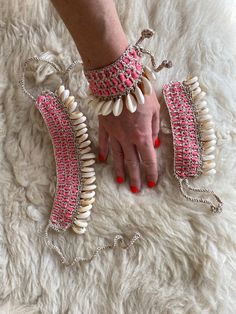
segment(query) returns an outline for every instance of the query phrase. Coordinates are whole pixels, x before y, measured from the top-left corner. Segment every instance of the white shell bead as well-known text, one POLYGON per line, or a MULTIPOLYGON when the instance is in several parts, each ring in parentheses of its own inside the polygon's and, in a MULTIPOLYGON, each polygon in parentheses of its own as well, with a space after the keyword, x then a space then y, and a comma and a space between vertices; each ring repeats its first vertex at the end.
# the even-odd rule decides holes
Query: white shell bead
POLYGON ((196 76, 194 77, 189 79, 185 81, 184 82, 185 85, 190 85, 198 81, 198 77, 196 76))
POLYGON ((88 178, 94 176, 95 176, 95 172, 83 172, 82 175, 83 178, 88 178))
POLYGON ((197 106, 198 110, 201 109, 202 109, 206 108, 207 104, 208 103, 204 100, 203 100, 199 102, 198 102, 197 106))
POLYGON ((80 118, 73 121, 73 122, 71 123, 75 125, 80 124, 86 121, 86 117, 85 116, 81 116, 80 118))
POLYGON ((210 111, 209 110, 208 108, 205 108, 198 112, 199 115, 206 114, 210 111))
POLYGON ((79 130, 83 128, 86 128, 88 126, 84 123, 81 124, 75 125, 74 126, 74 130, 78 131, 79 130))
POLYGON ((96 160, 93 159, 89 160, 83 161, 83 164, 81 164, 85 167, 92 165, 96 162, 94 161, 96 160))
POLYGON ((210 134, 206 135, 201 135, 201 140, 203 141, 207 141, 216 139, 216 135, 214 134, 210 134))
POLYGON ((65 103, 65 106, 68 107, 69 105, 70 104, 74 102, 75 98, 74 96, 69 96, 65 103))
POLYGON ((198 88, 199 86, 199 82, 195 82, 194 84, 190 85, 190 90, 192 91, 198 88))
POLYGON ((203 91, 201 91, 196 97, 195 101, 198 102, 204 97, 205 97, 206 93, 203 91))
POLYGON ((141 77, 143 85, 143 90, 144 94, 149 95, 152 93, 152 86, 150 82, 146 77, 142 76, 141 77))
POLYGON ((96 158, 96 157, 94 153, 87 153, 89 154, 85 154, 81 156, 82 161, 83 160, 87 159, 91 159, 96 158))
POLYGON ((119 116, 121 113, 123 109, 123 100, 120 98, 118 98, 114 103, 113 108, 113 112, 114 116, 119 116))
POLYGON ((80 234, 81 234, 85 233, 86 229, 87 228, 81 228, 75 225, 72 225, 72 228, 75 233, 80 234))
POLYGON ((215 125, 213 121, 203 121, 205 122, 201 123, 203 129, 209 129, 214 127, 215 125))
POLYGON ((212 115, 208 114, 204 115, 202 115, 198 117, 198 119, 200 122, 205 121, 211 121, 212 119, 212 115))
POLYGON ((113 106, 113 100, 108 100, 110 101, 106 101, 103 106, 101 110, 101 114, 105 116, 106 116, 112 112, 113 106))
POLYGON ((204 154, 209 154, 216 150, 216 147, 214 146, 212 146, 204 150, 204 154))
POLYGON ((92 208, 92 204, 90 204, 86 206, 80 206, 79 211, 79 212, 83 212, 90 211, 92 208))
POLYGON ((92 185, 84 185, 83 190, 84 191, 88 191, 95 190, 96 189, 96 185, 94 184, 92 185))
POLYGON ((68 109, 69 113, 75 112, 73 111, 75 110, 77 106, 77 102, 72 102, 74 103, 70 103, 68 106, 68 109))
MULTIPOLYGON (((81 203, 82 207, 93 204, 95 202, 95 198, 93 197, 89 199, 81 199, 81 203)), ((95 196, 95 193, 94 194, 95 196)))
POLYGON ((84 148, 90 145, 91 143, 91 141, 89 140, 87 140, 85 141, 80 144, 80 148, 84 148))
POLYGON ((151 81, 153 80, 154 82, 156 79, 156 77, 152 70, 147 66, 144 66, 144 71, 148 79, 151 81))
POLYGON ((208 129, 203 129, 201 130, 202 134, 206 135, 211 134, 215 134, 215 130, 212 128, 208 129))
POLYGON ((139 104, 143 105, 145 101, 144 96, 142 92, 138 86, 136 86, 134 90, 135 95, 138 103, 139 104))
POLYGON ((103 101, 99 101, 95 109, 95 112, 98 116, 100 114, 103 106, 106 101, 102 100, 103 101))
POLYGON ((76 135, 77 137, 82 135, 86 133, 88 130, 86 127, 82 129, 77 132, 76 135))
POLYGON ((197 96, 201 91, 201 88, 199 87, 193 91, 192 92, 192 96, 193 98, 197 96))
POLYGON ((84 219, 89 217, 91 213, 91 211, 85 211, 87 212, 79 213, 78 213, 76 217, 79 219, 84 219))
MULTIPOLYGON (((85 148, 80 150, 80 152, 82 155, 88 153, 92 150, 90 146, 89 146, 85 148)), ((94 160, 94 162, 95 162, 95 161, 94 160)))
POLYGON ((65 89, 66 88, 62 85, 58 88, 57 93, 57 95, 60 97, 62 93, 65 89))
POLYGON ((214 145, 216 145, 216 140, 213 140, 209 141, 203 143, 203 148, 206 149, 214 145))
POLYGON ((65 102, 67 98, 68 98, 70 93, 69 90, 65 89, 60 96, 63 103, 64 102, 65 102))
POLYGON ((96 181, 96 177, 94 176, 92 177, 87 179, 82 182, 86 185, 87 183, 87 185, 90 184, 94 183, 96 181))
POLYGON ((216 174, 216 170, 214 169, 212 169, 207 171, 203 174, 208 175, 215 175, 216 174))
MULTIPOLYGON (((87 133, 83 134, 82 136, 78 137, 79 144, 80 143, 81 143, 85 141, 86 139, 87 141, 88 135, 87 133)), ((80 146, 81 148, 81 145, 80 146)))
POLYGON ((215 168, 216 167, 216 163, 213 161, 207 161, 203 162, 203 169, 209 170, 215 168))
POLYGON ((88 225, 88 223, 86 221, 78 219, 76 219, 75 221, 74 219, 74 224, 80 227, 82 227, 86 228, 88 225))
POLYGON ((84 172, 89 172, 94 171, 94 168, 92 167, 82 167, 81 171, 84 172))
POLYGON ((92 192, 87 193, 89 192, 85 192, 81 193, 81 198, 88 199, 89 198, 93 198, 95 195, 95 191, 90 191, 92 192))
POLYGON ((74 120, 77 119, 81 118, 83 115, 83 113, 78 111, 74 112, 70 114, 70 118, 74 120))
POLYGON ((128 110, 132 113, 136 111, 137 107, 137 103, 135 99, 131 94, 127 94, 126 97, 126 106, 128 110))
POLYGON ((215 156, 213 155, 203 155, 202 157, 203 161, 214 160, 215 158, 215 156))

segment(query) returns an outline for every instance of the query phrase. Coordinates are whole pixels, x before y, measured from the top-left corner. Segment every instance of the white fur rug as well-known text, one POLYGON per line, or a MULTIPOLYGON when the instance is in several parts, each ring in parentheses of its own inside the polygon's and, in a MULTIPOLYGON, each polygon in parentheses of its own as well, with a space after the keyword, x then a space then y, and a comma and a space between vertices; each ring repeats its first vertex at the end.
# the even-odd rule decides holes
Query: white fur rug
MULTIPOLYGON (((161 116, 161 147, 157 153, 160 175, 158 186, 152 190, 145 188, 138 197, 129 192, 128 183, 118 187, 114 182, 114 174, 111 160, 105 165, 96 164, 97 178, 97 199, 87 233, 81 238, 71 235, 56 237, 59 244, 71 257, 76 252, 82 256, 93 251, 97 245, 109 244, 115 234, 122 234, 128 240, 137 229, 143 237, 128 251, 117 248, 98 257, 89 264, 82 264, 72 268, 63 267, 56 256, 44 245, 38 233, 40 228, 45 226, 48 220, 55 190, 55 165, 49 136, 40 116, 30 99, 23 95, 17 84, 23 61, 32 56, 47 52, 44 56, 66 66, 79 57, 71 38, 59 18, 46 1, 1 0, 0 39, 0 106, 1 166, 0 187, 1 199, 0 222, 0 313, 9 313, 128 314, 151 314, 214 313, 225 314, 236 313, 236 96, 235 74, 236 58, 236 25, 233 5, 235 1, 194 0, 190 1, 176 0, 117 1, 117 7, 124 29, 133 44, 143 28, 150 27, 156 30, 155 38, 145 41, 145 47, 155 52, 159 61, 167 57, 173 61, 174 69, 161 71, 155 87, 160 99, 161 85, 172 79, 182 80, 190 73, 198 76, 208 94, 207 100, 216 124, 217 142, 217 176, 208 178, 199 178, 192 183, 197 186, 205 185, 220 195, 225 202, 224 211, 219 215, 211 215, 206 206, 189 202, 182 197, 172 173, 172 142, 167 111, 162 101, 161 116)), ((81 107, 88 119, 95 152, 98 145, 98 121, 89 107, 83 102, 81 107)), ((74 72, 70 79, 70 87, 74 95, 83 96, 84 83, 79 80, 79 74, 74 72)), ((41 86, 48 76, 48 85, 52 80, 50 74, 41 65, 31 87, 41 86)))

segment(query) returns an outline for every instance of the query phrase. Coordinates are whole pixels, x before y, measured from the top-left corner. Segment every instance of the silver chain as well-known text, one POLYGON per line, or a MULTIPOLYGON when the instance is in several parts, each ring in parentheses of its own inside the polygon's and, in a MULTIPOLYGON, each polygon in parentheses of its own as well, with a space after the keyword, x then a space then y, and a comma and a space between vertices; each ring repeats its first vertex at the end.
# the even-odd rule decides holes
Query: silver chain
POLYGON ((113 249, 118 246, 118 242, 120 241, 121 245, 119 246, 123 249, 129 249, 141 236, 139 232, 135 232, 131 240, 126 244, 122 235, 117 235, 114 237, 113 244, 109 244, 104 246, 100 246, 96 248, 96 249, 90 256, 84 257, 76 257, 71 261, 67 260, 66 258, 60 249, 49 240, 48 234, 48 230, 51 226, 48 224, 44 232, 44 240, 46 245, 50 248, 56 252, 60 259, 61 263, 65 265, 66 266, 72 266, 76 264, 76 263, 85 262, 90 262, 92 261, 94 257, 98 256, 102 251, 113 249))

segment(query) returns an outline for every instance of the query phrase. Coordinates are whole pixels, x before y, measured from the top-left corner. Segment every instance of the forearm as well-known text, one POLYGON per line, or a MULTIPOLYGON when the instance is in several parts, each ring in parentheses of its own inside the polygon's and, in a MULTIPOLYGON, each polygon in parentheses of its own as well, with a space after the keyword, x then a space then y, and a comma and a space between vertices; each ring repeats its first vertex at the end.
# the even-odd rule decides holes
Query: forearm
POLYGON ((73 38, 78 49, 86 69, 92 69, 101 67, 110 64, 120 56, 128 46, 128 42, 121 25, 116 10, 113 0, 51 0, 54 6, 63 20, 73 38))

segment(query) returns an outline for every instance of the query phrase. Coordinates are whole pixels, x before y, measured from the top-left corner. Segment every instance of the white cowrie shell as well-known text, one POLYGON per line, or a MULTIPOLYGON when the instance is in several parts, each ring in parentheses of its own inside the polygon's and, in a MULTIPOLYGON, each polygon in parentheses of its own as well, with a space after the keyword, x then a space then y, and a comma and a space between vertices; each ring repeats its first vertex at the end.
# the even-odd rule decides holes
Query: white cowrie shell
POLYGON ((156 79, 156 77, 152 70, 147 66, 144 66, 144 71, 147 77, 150 81, 155 81, 156 79))
POLYGON ((92 204, 90 204, 86 206, 80 206, 79 208, 79 212, 83 212, 90 211, 92 208, 92 204))
POLYGON ((126 106, 128 110, 132 113, 136 111, 137 107, 137 103, 135 99, 131 94, 127 94, 126 97, 126 106))
POLYGON ((103 106, 101 110, 101 114, 105 116, 106 116, 112 112, 113 106, 113 100, 108 100, 110 101, 106 101, 103 106))
POLYGON ((72 123, 74 125, 80 124, 86 121, 86 118, 87 117, 83 116, 78 119, 73 120, 72 123))
POLYGON ((85 219, 89 217, 91 213, 90 211, 85 211, 87 212, 79 213, 78 213, 76 217, 79 219, 85 219))
POLYGON ((190 85, 198 81, 198 77, 196 76, 194 77, 189 79, 185 81, 184 82, 185 85, 190 85))
POLYGON ((84 134, 89 130, 85 127, 85 128, 82 129, 78 131, 77 130, 76 137, 78 137, 84 134))
POLYGON ((208 114, 200 116, 199 115, 199 119, 198 119, 200 122, 205 121, 212 121, 212 115, 208 114))
POLYGON ((82 174, 82 178, 88 178, 94 176, 95 176, 95 172, 83 172, 82 174))
POLYGON ((214 127, 215 125, 213 121, 205 121, 201 123, 203 129, 207 129, 206 130, 214 127))
POLYGON ((84 172, 89 172, 94 171, 94 168, 92 167, 82 167, 81 171, 84 172))
POLYGON ((83 161, 82 165, 85 167, 92 165, 96 162, 94 161, 96 160, 93 159, 89 160, 83 161))
POLYGON ((64 105, 67 107, 69 106, 69 104, 73 103, 75 99, 75 97, 73 96, 69 96, 64 105))
POLYGON ((113 112, 114 116, 119 116, 121 113, 123 109, 123 100, 120 98, 119 98, 114 102, 113 107, 113 112))
POLYGON ((98 115, 101 114, 102 109, 104 104, 106 101, 102 100, 103 101, 99 101, 95 109, 95 113, 98 115))
MULTIPOLYGON (((88 136, 88 134, 86 133, 82 135, 83 136, 78 137, 78 140, 80 144, 86 140, 87 140, 88 136)), ((80 147, 81 149, 81 144, 80 147)))
POLYGON ((68 98, 70 93, 69 94, 69 90, 65 89, 60 96, 63 103, 64 102, 65 102, 67 98, 68 98))
POLYGON ((80 227, 85 228, 89 225, 88 224, 86 221, 78 219, 75 219, 74 222, 74 224, 80 227))
POLYGON ((212 146, 204 150, 204 154, 209 154, 215 151, 216 149, 216 147, 214 146, 212 146))
POLYGON ((150 82, 146 77, 143 76, 141 77, 144 88, 143 87, 144 91, 143 89, 144 94, 149 95, 152 93, 152 86, 150 82))
POLYGON ((88 126, 84 123, 80 123, 82 124, 74 125, 73 127, 75 131, 77 131, 83 128, 86 128, 88 126))
POLYGON ((91 177, 83 181, 85 182, 82 182, 86 185, 94 183, 96 181, 96 177, 94 176, 92 177, 91 177))
POLYGON ((203 143, 203 148, 206 149, 214 145, 216 145, 216 140, 213 140, 209 141, 203 143))
POLYGON ((138 86, 136 85, 135 89, 134 90, 135 95, 137 100, 137 103, 143 105, 145 101, 144 96, 142 92, 138 86))
POLYGON ((205 114, 206 114, 210 111, 209 110, 208 108, 205 108, 201 110, 201 112, 200 110, 198 114, 200 115, 205 114))
MULTIPOLYGON (((190 90, 192 91, 196 90, 199 86, 199 82, 195 82, 194 84, 190 85, 190 90)), ((200 89, 200 91, 201 91, 201 90, 200 89)))
POLYGON ((203 162, 203 169, 209 170, 215 168, 216 167, 216 163, 213 161, 207 161, 203 162))
POLYGON ((75 111, 73 110, 75 110, 77 106, 77 102, 72 102, 74 103, 70 103, 68 106, 68 112, 71 113, 75 111))
POLYGON ((193 91, 192 92, 192 96, 193 98, 197 96, 201 91, 201 88, 199 87, 193 91))
POLYGON ((81 194, 81 198, 86 199, 90 198, 94 198, 95 194, 95 191, 90 191, 92 192, 82 192, 81 194))
POLYGON ((204 141, 208 141, 216 139, 216 135, 214 134, 207 134, 209 135, 205 135, 201 136, 201 140, 204 141))
POLYGON ((195 98, 196 103, 200 101, 201 99, 205 97, 206 93, 203 91, 202 91, 198 94, 197 95, 195 98))
POLYGON ((62 93, 65 89, 66 88, 62 85, 58 88, 57 93, 57 95, 60 97, 62 93))
POLYGON ((95 160, 96 157, 94 153, 87 153, 89 154, 85 154, 81 156, 82 161, 83 160, 88 159, 93 159, 94 158, 95 160))
POLYGON ((75 233, 80 234, 84 234, 86 230, 86 228, 81 228, 75 225, 72 225, 72 228, 75 233))
POLYGON ((78 111, 71 113, 70 116, 71 119, 76 120, 82 117, 83 115, 83 113, 78 111))
MULTIPOLYGON (((89 147, 84 148, 80 150, 81 155, 88 153, 92 150, 91 147, 87 146, 89 147)), ((95 161, 94 160, 94 162, 95 162, 95 161)))
POLYGON ((202 157, 203 161, 214 160, 215 158, 215 156, 213 155, 203 155, 202 157))
POLYGON ((205 109, 207 106, 207 102, 204 100, 201 101, 197 103, 197 108, 198 110, 203 109, 205 109))
POLYGON ((96 185, 94 184, 92 185, 84 185, 83 190, 84 191, 88 191, 95 190, 96 189, 96 185))
MULTIPOLYGON (((80 202, 81 200, 81 204, 84 208, 84 206, 91 205, 95 202, 95 198, 93 197, 89 199, 81 199, 80 202)), ((95 196, 95 193, 94 194, 95 196)))
POLYGON ((215 175, 216 174, 216 170, 214 169, 212 169, 207 171, 203 174, 208 175, 215 175))
POLYGON ((89 140, 87 140, 85 141, 80 144, 80 148, 84 148, 90 145, 91 143, 91 141, 89 140))
POLYGON ((213 128, 209 128, 211 129, 202 129, 201 131, 203 135, 215 134, 215 132, 213 128))

